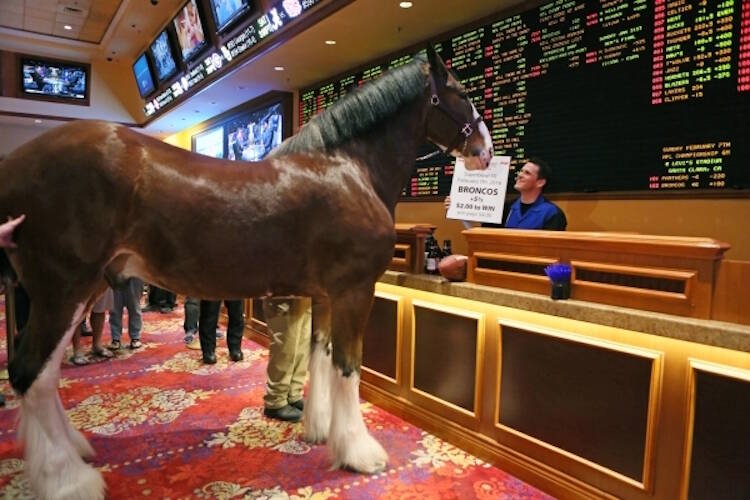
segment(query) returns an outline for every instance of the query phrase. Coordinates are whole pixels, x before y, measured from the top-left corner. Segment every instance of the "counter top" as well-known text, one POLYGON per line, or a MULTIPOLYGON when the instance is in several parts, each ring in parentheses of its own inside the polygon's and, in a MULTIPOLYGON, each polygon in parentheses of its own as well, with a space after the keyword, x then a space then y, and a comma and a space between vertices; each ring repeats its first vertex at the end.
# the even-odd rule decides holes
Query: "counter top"
POLYGON ((544 295, 481 285, 465 282, 451 282, 439 276, 386 271, 379 281, 383 283, 508 307, 635 331, 739 351, 750 352, 750 326, 724 322, 691 318, 577 300, 555 301, 544 295))

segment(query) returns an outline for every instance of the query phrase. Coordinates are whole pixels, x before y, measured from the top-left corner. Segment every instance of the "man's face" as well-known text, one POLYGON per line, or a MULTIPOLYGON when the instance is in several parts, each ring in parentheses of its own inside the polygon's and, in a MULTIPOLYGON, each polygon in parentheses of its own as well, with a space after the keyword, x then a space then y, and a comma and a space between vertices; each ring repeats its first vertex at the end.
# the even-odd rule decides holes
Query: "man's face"
POLYGON ((516 181, 514 187, 518 192, 527 192, 542 188, 547 180, 538 178, 539 167, 535 164, 527 161, 516 176, 516 181))

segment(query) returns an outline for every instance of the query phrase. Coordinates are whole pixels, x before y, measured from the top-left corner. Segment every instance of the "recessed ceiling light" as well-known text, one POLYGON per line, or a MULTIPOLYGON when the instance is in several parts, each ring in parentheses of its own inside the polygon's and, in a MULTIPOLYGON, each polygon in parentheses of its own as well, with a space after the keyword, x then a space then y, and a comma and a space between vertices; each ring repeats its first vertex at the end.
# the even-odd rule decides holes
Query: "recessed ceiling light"
POLYGON ((35 118, 34 123, 39 124, 43 123, 42 122, 42 120, 40 119, 36 119, 35 118))
POLYGON ((72 30, 72 26, 70 25, 64 25, 64 29, 67 30, 72 30))
POLYGON ((413 3, 409 1, 403 1, 399 3, 399 5, 400 7, 406 9, 411 8, 413 5, 413 3))
POLYGON ((284 71, 285 68, 282 66, 275 66, 274 69, 276 71, 284 71))
POLYGON ((330 45, 335 45, 337 42, 334 40, 327 40, 326 39, 325 44, 330 45))

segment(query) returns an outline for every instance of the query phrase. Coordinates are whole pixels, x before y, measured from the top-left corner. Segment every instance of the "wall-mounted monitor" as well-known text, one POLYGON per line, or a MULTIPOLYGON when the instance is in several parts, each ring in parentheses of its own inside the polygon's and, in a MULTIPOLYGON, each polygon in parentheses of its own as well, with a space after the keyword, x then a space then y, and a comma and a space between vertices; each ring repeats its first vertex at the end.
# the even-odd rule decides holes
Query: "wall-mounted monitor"
POLYGON ((150 50, 154 63, 154 67, 157 79, 161 83, 176 73, 177 68, 167 30, 163 30, 150 46, 150 50))
POLYGON ((245 113, 229 121, 226 126, 227 140, 227 158, 231 160, 258 161, 262 159, 283 141, 283 109, 281 101, 273 104, 245 113))
POLYGON ((239 19, 249 12, 251 7, 249 0, 210 0, 211 7, 215 22, 217 32, 222 32, 239 19))
POLYGON ((181 52, 182 60, 187 61, 198 54, 207 44, 201 19, 196 0, 189 0, 173 20, 178 42, 181 52))
POLYGON ((152 93, 155 89, 155 85, 146 54, 144 52, 135 62, 133 65, 133 72, 141 97, 145 97, 152 93))
POLYGON ((21 91, 24 96, 39 97, 75 101, 88 101, 89 89, 89 65, 81 63, 67 62, 44 59, 22 57, 21 62, 21 91))
POLYGON ((218 126, 206 130, 197 134, 192 137, 192 150, 197 153, 216 158, 225 158, 224 145, 224 126, 218 126))

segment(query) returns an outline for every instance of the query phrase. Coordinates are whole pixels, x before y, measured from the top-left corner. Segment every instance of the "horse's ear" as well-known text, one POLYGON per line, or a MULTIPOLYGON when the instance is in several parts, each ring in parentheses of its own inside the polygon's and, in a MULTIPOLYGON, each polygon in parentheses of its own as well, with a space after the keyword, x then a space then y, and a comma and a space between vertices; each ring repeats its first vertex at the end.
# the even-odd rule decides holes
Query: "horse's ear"
POLYGON ((445 84, 448 78, 448 74, 444 63, 435 50, 433 44, 428 44, 426 51, 431 73, 437 82, 441 84, 445 84))

